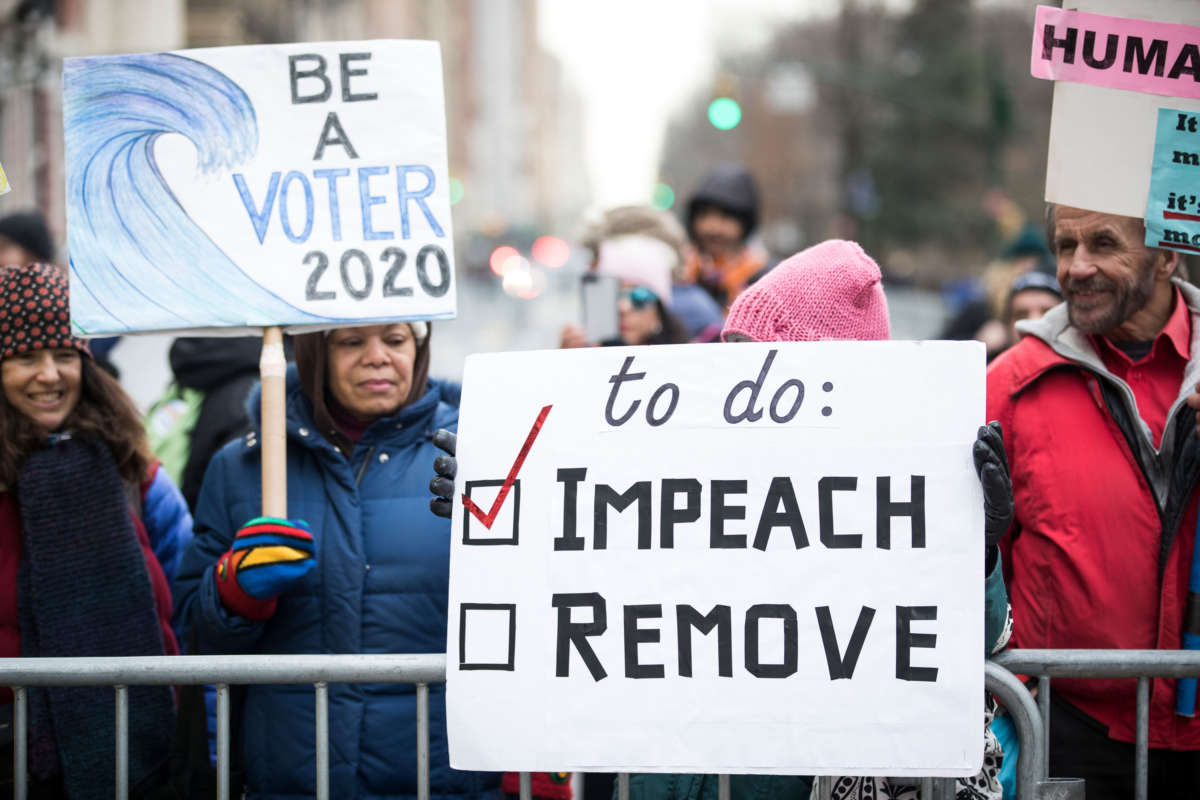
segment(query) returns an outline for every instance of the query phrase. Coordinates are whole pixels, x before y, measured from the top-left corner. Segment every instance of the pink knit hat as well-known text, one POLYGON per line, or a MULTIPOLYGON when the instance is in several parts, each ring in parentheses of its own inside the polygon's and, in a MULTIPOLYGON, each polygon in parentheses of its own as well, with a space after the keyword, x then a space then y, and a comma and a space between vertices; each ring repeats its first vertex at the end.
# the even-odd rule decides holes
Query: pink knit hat
POLYGON ((857 243, 843 240, 828 240, 792 256, 781 263, 737 297, 731 307, 722 332, 722 341, 728 341, 732 333, 757 341, 886 340, 890 335, 889 318, 878 265, 857 243))

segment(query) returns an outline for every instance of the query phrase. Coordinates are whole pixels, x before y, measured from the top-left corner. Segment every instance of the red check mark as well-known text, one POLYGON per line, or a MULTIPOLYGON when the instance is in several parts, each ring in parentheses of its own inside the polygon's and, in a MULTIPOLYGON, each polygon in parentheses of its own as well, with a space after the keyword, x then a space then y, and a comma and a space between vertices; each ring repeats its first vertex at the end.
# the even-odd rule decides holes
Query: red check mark
POLYGON ((485 514, 465 493, 461 495, 462 502, 466 510, 476 517, 485 528, 490 529, 513 486, 519 472, 552 407, 546 404, 541 410, 518 454, 489 511, 485 514))

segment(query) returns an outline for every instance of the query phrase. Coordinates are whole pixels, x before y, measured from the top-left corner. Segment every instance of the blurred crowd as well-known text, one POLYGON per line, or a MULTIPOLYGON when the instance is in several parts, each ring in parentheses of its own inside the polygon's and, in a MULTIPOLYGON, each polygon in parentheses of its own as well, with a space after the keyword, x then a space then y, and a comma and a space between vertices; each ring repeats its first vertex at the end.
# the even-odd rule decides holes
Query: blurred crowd
MULTIPOLYGON (((123 391, 104 342, 76 337, 68 317, 68 283, 43 220, 34 212, 0 217, 0 367, 0 657, 319 653, 431 653, 445 648, 449 548, 460 387, 428 374, 435 326, 421 321, 302 334, 289 341, 286 383, 288 519, 261 516, 257 339, 181 338, 170 349, 171 384, 143 418, 123 391)), ((1200 627, 1189 615, 1187 576, 1193 556, 1200 463, 1193 392, 1199 299, 1179 253, 1146 248, 1139 220, 1051 206, 1043 226, 1023 225, 959 298, 942 338, 981 340, 989 358, 987 420, 971 450, 983 497, 986 656, 1014 643, 1024 647, 1180 648, 1184 632, 1200 627)), ((588 223, 579 243, 589 258, 580 286, 583 317, 559 332, 562 348, 758 341, 885 340, 892 335, 883 272, 855 242, 831 239, 775 262, 758 242, 759 190, 747 169, 725 164, 710 171, 683 206, 682 220, 647 206, 612 207, 588 223)), ((415 750, 416 697, 410 685, 330 685, 331 784, 337 797, 416 797, 416 766, 395 756, 415 750)), ((214 792, 212 691, 139 687, 129 693, 130 776, 138 797, 205 797, 214 792)), ((112 757, 111 694, 103 686, 30 689, 28 792, 32 798, 91 798, 112 757)), ((234 697, 234 779, 248 798, 313 797, 313 702, 307 689, 241 686, 234 697)), ((1064 682, 1054 694, 1051 771, 1088 778, 1089 797, 1126 797, 1132 785, 1132 687, 1064 682)), ((1200 725, 1173 709, 1174 686, 1155 681, 1151 712, 1151 782, 1169 797, 1200 778, 1200 725)), ((429 702, 432 795, 478 800, 518 793, 516 776, 463 772, 448 766, 444 690, 435 685, 429 702)), ((1011 797, 1015 739, 1011 724, 990 698, 981 698, 984 762, 979 775, 957 780, 957 798, 1011 797)), ((630 789, 638 800, 708 800, 718 795, 715 775, 636 775, 630 789)), ((919 798, 916 781, 888 777, 836 779, 835 798, 919 798)), ((736 798, 805 798, 813 787, 807 777, 734 776, 736 798)), ((8 736, 0 741, 0 792, 12 792, 12 694, 0 695, 8 736)), ((534 796, 568 800, 573 788, 565 772, 534 775, 534 796)), ((612 796, 613 775, 589 774, 583 784, 587 798, 612 796)))

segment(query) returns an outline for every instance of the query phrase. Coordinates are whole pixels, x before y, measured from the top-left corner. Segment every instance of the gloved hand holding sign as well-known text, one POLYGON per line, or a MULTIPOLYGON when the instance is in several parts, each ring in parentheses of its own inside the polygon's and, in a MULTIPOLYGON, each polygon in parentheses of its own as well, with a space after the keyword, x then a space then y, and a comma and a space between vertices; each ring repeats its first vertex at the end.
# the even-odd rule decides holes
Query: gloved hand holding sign
POLYGON ((434 496, 430 501, 431 511, 437 516, 447 518, 452 516, 454 486, 457 471, 456 448, 457 435, 445 429, 439 429, 433 436, 433 443, 447 454, 437 456, 434 462, 435 477, 430 481, 430 491, 434 496))
POLYGON ((994 565, 997 552, 995 547, 1005 535, 1013 522, 1015 512, 1012 486, 1009 468, 1003 442, 1001 424, 997 421, 993 421, 979 429, 973 449, 973 458, 984 496, 986 567, 989 573, 994 565))

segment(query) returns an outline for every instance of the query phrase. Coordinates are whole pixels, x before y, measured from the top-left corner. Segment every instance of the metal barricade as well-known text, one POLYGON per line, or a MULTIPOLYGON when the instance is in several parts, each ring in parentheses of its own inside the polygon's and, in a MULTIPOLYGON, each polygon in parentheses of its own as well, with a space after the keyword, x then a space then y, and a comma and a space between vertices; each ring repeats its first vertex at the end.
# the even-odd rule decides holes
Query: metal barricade
MULTIPOLYGON (((1175 678, 1200 677, 1200 651, 1128 650, 1016 650, 1005 651, 994 658, 994 662, 1013 673, 1038 677, 1038 702, 1042 728, 1042 738, 1048 749, 1050 718, 1051 679, 1055 677, 1086 678, 1124 678, 1137 679, 1135 752, 1135 800, 1148 800, 1149 728, 1149 700, 1150 680, 1154 678, 1175 678)), ((1045 779, 1048 762, 1048 753, 1040 776, 1045 779)))
MULTIPOLYGON (((329 797, 328 718, 328 683, 414 683, 417 688, 417 771, 419 800, 429 799, 429 684, 445 681, 445 654, 420 655, 343 655, 191 656, 115 658, 0 659, 0 683, 14 688, 14 798, 26 800, 28 686, 61 686, 113 685, 115 694, 115 792, 118 799, 128 796, 128 686, 215 684, 217 705, 216 762, 218 800, 229 800, 230 754, 230 684, 313 684, 315 709, 316 793, 323 800, 329 797)), ((1037 755, 1044 752, 1041 723, 1031 697, 1011 673, 993 664, 987 664, 986 685, 1014 713, 1023 747, 1019 781, 1021 798, 1033 797, 1033 781, 1045 770, 1037 755)), ((953 798, 952 779, 924 779, 923 798, 953 798)), ((719 800, 730 800, 730 775, 718 777, 719 800)), ((520 800, 531 800, 530 774, 521 773, 520 800)), ((628 800, 628 774, 621 774, 617 783, 620 800, 628 800)), ((827 799, 831 781, 823 777, 818 783, 819 797, 827 799)))
MULTIPOLYGON (((411 683, 417 686, 417 771, 419 800, 429 799, 429 684, 445 682, 445 654, 413 655, 346 655, 188 656, 116 658, 0 659, 0 686, 13 686, 14 797, 25 800, 27 773, 28 686, 113 686, 115 694, 115 788, 118 799, 128 796, 128 687, 142 685, 217 685, 217 771, 219 800, 228 800, 230 753, 230 684, 311 684, 314 688, 317 798, 329 798, 328 687, 330 683, 411 683)), ((1017 777, 1017 800, 1080 796, 1077 788, 1048 779, 1049 703, 1052 677, 1138 679, 1135 760, 1136 799, 1147 799, 1148 767, 1149 683, 1152 678, 1200 677, 1200 651, 1054 650, 1010 650, 985 664, 985 686, 1013 716, 1020 744, 1017 777), (1036 703, 1015 674, 1039 677, 1039 695, 1036 703)), ((921 796, 933 800, 954 795, 952 779, 923 779, 921 796)), ((621 774, 618 779, 619 800, 629 800, 629 775, 621 774)), ((729 775, 718 777, 719 800, 729 800, 729 775)), ((520 800, 530 800, 530 775, 521 773, 520 800)), ((829 798, 830 779, 818 778, 816 798, 829 798)))
MULTIPOLYGON (((429 684, 445 681, 445 654, 439 654, 398 655, 160 656, 156 657, 0 659, 0 686, 11 686, 14 691, 14 798, 25 800, 27 792, 27 750, 28 686, 113 686, 115 691, 115 794, 120 799, 128 797, 128 687, 138 685, 217 685, 217 799, 229 800, 230 724, 229 688, 231 684, 313 684, 315 705, 316 795, 321 800, 329 798, 328 685, 332 683, 407 683, 416 684, 418 800, 429 800, 429 684)), ((521 785, 521 800, 531 800, 526 779, 521 785)))
POLYGON ((985 663, 985 689, 994 695, 1010 714, 1017 729, 1020 748, 1017 767, 1017 800, 1035 800, 1038 796, 1038 782, 1046 777, 1047 743, 1040 713, 1030 693, 1013 673, 993 661, 985 663))

